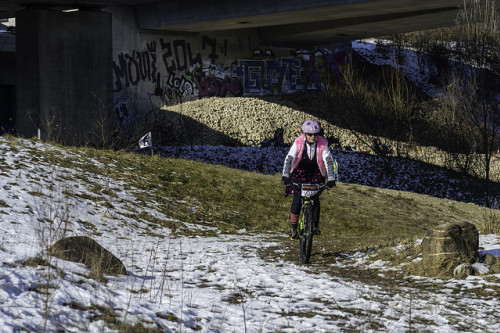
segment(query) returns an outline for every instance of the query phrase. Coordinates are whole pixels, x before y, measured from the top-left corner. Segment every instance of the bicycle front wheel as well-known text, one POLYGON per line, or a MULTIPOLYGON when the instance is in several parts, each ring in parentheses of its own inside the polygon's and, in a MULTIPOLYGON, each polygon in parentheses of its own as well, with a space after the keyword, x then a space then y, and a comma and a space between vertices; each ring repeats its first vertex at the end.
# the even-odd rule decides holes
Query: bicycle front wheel
POLYGON ((312 207, 310 204, 303 207, 302 216, 304 224, 303 223, 303 228, 302 232, 300 236, 300 253, 301 259, 303 263, 308 263, 310 259, 311 255, 312 248, 313 234, 313 221, 312 223, 313 213, 312 207))

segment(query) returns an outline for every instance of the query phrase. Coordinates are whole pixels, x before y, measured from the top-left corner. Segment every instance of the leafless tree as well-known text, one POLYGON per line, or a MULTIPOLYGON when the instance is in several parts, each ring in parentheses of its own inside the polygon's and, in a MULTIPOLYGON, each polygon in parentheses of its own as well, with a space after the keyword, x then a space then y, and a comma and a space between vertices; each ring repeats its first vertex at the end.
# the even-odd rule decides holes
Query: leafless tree
POLYGON ((500 73, 500 27, 498 14, 495 8, 495 0, 478 1, 474 0, 463 0, 457 19, 456 54, 461 64, 471 64, 475 71, 468 70, 463 66, 455 66, 455 75, 461 77, 464 81, 461 85, 469 88, 463 91, 461 109, 463 120, 473 128, 474 141, 477 145, 478 152, 481 153, 485 180, 485 192, 488 206, 495 200, 494 194, 491 190, 490 172, 491 160, 500 136, 500 118, 499 101, 500 83, 497 78, 500 73))

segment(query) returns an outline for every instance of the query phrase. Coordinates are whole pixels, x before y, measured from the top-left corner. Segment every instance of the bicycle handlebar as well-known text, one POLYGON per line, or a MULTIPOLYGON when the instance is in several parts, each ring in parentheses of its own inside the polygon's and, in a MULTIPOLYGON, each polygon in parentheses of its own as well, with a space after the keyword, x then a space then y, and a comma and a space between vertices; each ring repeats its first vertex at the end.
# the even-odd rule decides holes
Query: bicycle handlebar
POLYGON ((314 188, 310 188, 310 190, 318 190, 325 189, 329 190, 331 188, 326 185, 328 184, 324 184, 306 183, 298 183, 292 182, 291 185, 296 188, 299 189, 303 188, 304 186, 307 187, 316 187, 314 188))

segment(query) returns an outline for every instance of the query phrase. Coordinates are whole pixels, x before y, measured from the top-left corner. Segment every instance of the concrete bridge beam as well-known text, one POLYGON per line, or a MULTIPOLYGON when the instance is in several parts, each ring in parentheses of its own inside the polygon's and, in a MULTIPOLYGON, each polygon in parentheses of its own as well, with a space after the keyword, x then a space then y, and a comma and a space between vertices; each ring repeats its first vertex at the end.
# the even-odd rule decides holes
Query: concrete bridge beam
POLYGON ((293 0, 256 0, 241 2, 235 2, 231 0, 221 0, 214 2, 199 0, 169 0, 135 5, 138 26, 142 29, 155 29, 182 32, 215 32, 244 29, 258 29, 263 42, 275 42, 301 46, 321 45, 369 37, 376 37, 388 34, 420 30, 453 25, 460 4, 460 0, 428 0, 412 1, 390 0, 317 0, 313 1, 293 0))

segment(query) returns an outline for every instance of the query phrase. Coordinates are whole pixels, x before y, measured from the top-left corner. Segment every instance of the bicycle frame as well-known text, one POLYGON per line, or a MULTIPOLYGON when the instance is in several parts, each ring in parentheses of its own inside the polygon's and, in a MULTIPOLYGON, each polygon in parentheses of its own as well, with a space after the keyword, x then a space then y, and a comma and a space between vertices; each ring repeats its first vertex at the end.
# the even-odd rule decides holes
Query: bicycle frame
MULTIPOLYGON (((301 206, 301 210, 299 214, 298 229, 299 235, 301 235, 301 233, 304 229, 306 227, 304 219, 304 213, 308 208, 309 205, 312 209, 314 206, 314 201, 313 196, 304 196, 306 197, 302 197, 301 206)), ((313 195, 316 196, 318 195, 313 195)))
POLYGON ((296 189, 301 191, 301 201, 302 201, 297 230, 299 237, 300 256, 303 263, 308 263, 310 259, 312 248, 312 242, 314 234, 313 229, 313 213, 314 201, 319 195, 321 190, 328 187, 324 184, 315 184, 305 183, 303 184, 293 183, 293 185, 296 189))

